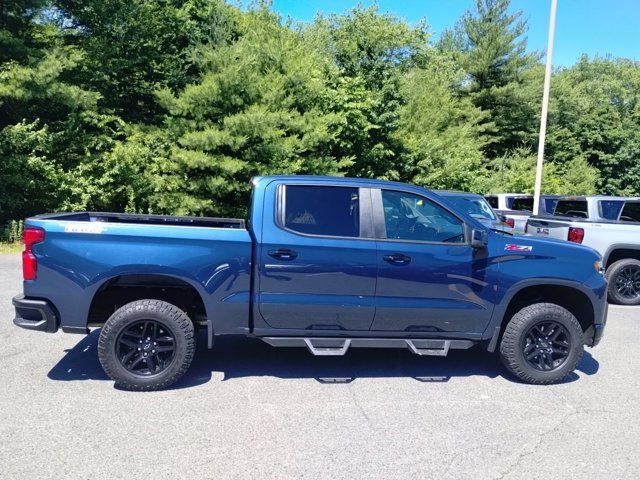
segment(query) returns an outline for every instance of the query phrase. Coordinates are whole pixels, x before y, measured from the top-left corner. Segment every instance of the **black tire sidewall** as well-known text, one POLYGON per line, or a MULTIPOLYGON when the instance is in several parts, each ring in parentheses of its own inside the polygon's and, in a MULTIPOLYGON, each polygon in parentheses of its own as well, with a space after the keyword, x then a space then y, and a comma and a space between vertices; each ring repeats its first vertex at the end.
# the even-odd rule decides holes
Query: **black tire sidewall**
POLYGON ((630 265, 636 266, 640 269, 640 261, 635 259, 623 259, 615 262, 606 270, 606 277, 609 283, 608 288, 608 297, 610 302, 613 303, 623 305, 640 305, 640 297, 635 299, 631 299, 624 297, 617 292, 615 286, 616 280, 622 269, 630 265))
POLYGON ((130 303, 117 310, 107 321, 103 327, 99 337, 98 350, 99 359, 106 373, 122 388, 134 390, 154 390, 164 388, 178 380, 188 368, 193 357, 195 346, 192 323, 185 313, 169 303, 157 300, 143 300, 130 303), (175 339, 175 349, 173 358, 170 365, 158 374, 147 376, 136 375, 125 368, 117 357, 116 352, 116 342, 122 332, 131 325, 142 320, 156 320, 170 329, 175 339))

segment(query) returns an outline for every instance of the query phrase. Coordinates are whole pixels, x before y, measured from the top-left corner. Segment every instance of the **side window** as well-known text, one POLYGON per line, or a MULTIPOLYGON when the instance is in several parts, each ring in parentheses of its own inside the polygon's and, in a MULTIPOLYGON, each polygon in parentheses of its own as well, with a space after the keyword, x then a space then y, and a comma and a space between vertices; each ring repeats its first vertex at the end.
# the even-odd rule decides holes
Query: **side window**
POLYGON ((600 201, 600 211, 601 215, 604 219, 611 220, 617 220, 624 203, 623 201, 608 201, 600 201))
POLYGON ((498 209, 498 197, 496 196, 485 196, 486 199, 490 206, 494 209, 498 209))
POLYGON ((552 214, 555 208, 558 201, 557 199, 549 198, 545 199, 544 198, 544 203, 545 209, 544 207, 545 213, 547 213, 552 214))
POLYGON ((558 215, 565 216, 581 218, 588 218, 588 208, 587 201, 581 200, 559 200, 556 205, 554 212, 554 215, 558 215))
POLYGON ((533 211, 533 197, 517 197, 512 200, 511 209, 519 211, 533 211))
POLYGON ((620 220, 625 221, 640 222, 640 203, 636 202, 631 203, 626 203, 622 211, 620 216, 620 220))
POLYGON ((285 189, 284 227, 300 233, 326 236, 359 237, 359 197, 357 188, 292 185, 287 185, 285 189))
POLYGON ((451 213, 427 199, 410 193, 388 190, 382 190, 382 196, 387 238, 414 241, 462 243, 465 241, 463 223, 451 213))

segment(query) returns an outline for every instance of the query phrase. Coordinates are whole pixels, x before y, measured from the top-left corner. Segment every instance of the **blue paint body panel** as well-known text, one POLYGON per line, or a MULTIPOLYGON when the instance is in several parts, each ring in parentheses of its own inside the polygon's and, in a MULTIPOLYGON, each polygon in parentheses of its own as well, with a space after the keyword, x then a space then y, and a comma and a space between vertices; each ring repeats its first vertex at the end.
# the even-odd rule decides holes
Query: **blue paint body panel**
POLYGON ((101 233, 71 233, 64 231, 78 223, 73 221, 28 219, 25 225, 43 228, 46 233, 45 242, 34 245, 33 250, 38 260, 38 275, 36 280, 23 282, 25 297, 43 298, 51 301, 58 311, 63 327, 86 327, 89 309, 95 294, 104 283, 117 276, 132 274, 145 274, 164 275, 181 280, 195 287, 203 299, 208 317, 213 319, 221 333, 242 333, 248 331, 252 241, 247 230, 132 224, 104 223, 101 233))
POLYGON ((336 336, 432 337, 488 340, 501 323, 510 300, 520 289, 539 284, 569 286, 583 293, 592 304, 595 324, 603 324, 606 316, 606 280, 593 268, 599 254, 587 247, 535 237, 515 236, 490 230, 465 213, 457 211, 447 200, 423 188, 393 182, 329 177, 294 177, 263 177, 254 179, 249 228, 223 228, 111 221, 103 223, 56 215, 28 218, 25 226, 45 229, 45 241, 32 247, 38 262, 37 280, 24 282, 24 297, 48 300, 57 312, 62 327, 81 329, 86 327, 93 298, 104 283, 119 276, 148 274, 169 276, 192 285, 201 297, 215 334, 244 334, 292 336, 311 335, 336 336), (280 226, 281 185, 343 186, 360 189, 361 238, 324 237, 297 233, 280 226), (452 212, 464 223, 467 243, 403 242, 380 237, 374 202, 368 203, 378 190, 395 190, 416 194, 452 212), (473 248, 469 242, 471 230, 486 231, 487 248, 473 248), (407 255, 412 261, 404 265, 389 264, 382 257, 393 254, 407 255), (284 249, 296 252, 295 258, 273 258, 273 252, 284 249), (531 251, 511 251, 507 245, 517 245, 531 251))

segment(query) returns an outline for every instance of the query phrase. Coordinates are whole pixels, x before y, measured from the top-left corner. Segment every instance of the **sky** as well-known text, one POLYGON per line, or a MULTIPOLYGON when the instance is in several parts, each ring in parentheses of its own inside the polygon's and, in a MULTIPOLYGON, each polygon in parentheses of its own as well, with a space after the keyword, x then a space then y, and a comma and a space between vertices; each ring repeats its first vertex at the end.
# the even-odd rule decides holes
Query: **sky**
MULTIPOLYGON (((623 57, 640 60, 640 0, 558 0, 556 31, 552 60, 555 67, 572 65, 585 53, 591 56, 604 56, 623 57)), ((367 6, 377 4, 380 11, 393 14, 413 24, 425 18, 435 38, 445 29, 453 26, 464 12, 473 7, 474 0, 380 0, 376 2, 368 0, 273 0, 273 9, 286 18, 304 22, 311 21, 317 13, 345 13, 359 4, 367 6)), ((551 0, 512 0, 510 8, 514 11, 521 10, 528 23, 529 29, 527 33, 529 50, 546 51, 551 0)))

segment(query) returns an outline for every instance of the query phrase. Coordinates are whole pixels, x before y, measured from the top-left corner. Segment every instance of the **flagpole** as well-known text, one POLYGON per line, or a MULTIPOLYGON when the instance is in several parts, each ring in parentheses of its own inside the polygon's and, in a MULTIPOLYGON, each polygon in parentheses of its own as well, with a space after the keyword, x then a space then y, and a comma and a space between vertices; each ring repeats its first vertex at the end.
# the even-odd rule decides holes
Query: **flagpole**
POLYGON ((540 209, 540 202, 542 175, 543 171, 544 151, 546 132, 550 85, 552 70, 552 58, 555 30, 557 4, 557 0, 551 0, 550 18, 549 25, 548 42, 546 54, 546 64, 544 82, 542 108, 541 114, 540 129, 537 158, 536 173, 534 193, 534 208, 533 213, 538 216, 540 209))

